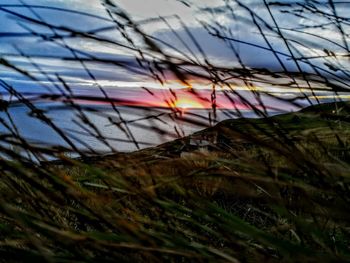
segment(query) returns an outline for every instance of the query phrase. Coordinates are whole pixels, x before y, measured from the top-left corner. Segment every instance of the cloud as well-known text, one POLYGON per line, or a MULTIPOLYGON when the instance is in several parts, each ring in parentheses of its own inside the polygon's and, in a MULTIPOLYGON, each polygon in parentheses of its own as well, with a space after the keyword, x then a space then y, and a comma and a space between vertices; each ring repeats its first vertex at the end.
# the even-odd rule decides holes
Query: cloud
MULTIPOLYGON (((194 42, 192 37, 198 42, 205 55, 212 64, 231 68, 239 65, 237 59, 231 49, 230 44, 236 49, 245 66, 255 68, 265 68, 272 71, 283 71, 280 61, 290 71, 299 71, 298 65, 290 59, 290 52, 283 41, 277 35, 267 28, 262 21, 256 18, 261 28, 266 34, 266 40, 261 35, 258 28, 246 10, 236 4, 232 4, 233 16, 229 8, 224 5, 224 1, 189 1, 191 8, 179 1, 171 0, 150 0, 147 5, 142 4, 137 0, 122 0, 116 2, 130 14, 135 21, 145 20, 161 16, 179 16, 188 29, 185 29, 178 19, 172 18, 167 19, 174 32, 162 20, 142 24, 141 28, 147 33, 177 48, 193 59, 192 53, 204 61, 203 55, 194 42), (225 41, 209 34, 199 21, 208 22, 216 27, 220 25, 231 39, 225 41), (269 44, 279 53, 276 55, 269 51, 269 44)), ((111 29, 98 35, 109 40, 117 41, 126 46, 122 47, 111 44, 102 44, 95 41, 87 41, 83 37, 67 38, 64 43, 58 39, 59 46, 49 41, 44 41, 38 36, 34 37, 9 35, 3 34, 0 38, 0 56, 9 53, 17 53, 16 46, 26 55, 43 57, 48 56, 44 59, 32 58, 44 71, 51 75, 58 74, 70 81, 75 87, 94 86, 94 83, 80 63, 50 57, 74 57, 72 53, 63 46, 67 45, 79 51, 77 55, 87 58, 86 53, 96 58, 113 60, 117 62, 122 62, 138 72, 132 71, 106 63, 90 63, 86 64, 101 85, 108 87, 130 86, 140 86, 144 82, 150 84, 150 79, 144 76, 145 70, 140 67, 134 57, 137 52, 130 51, 131 44, 126 41, 117 29, 111 29)), ((44 20, 57 26, 63 26, 78 30, 86 31, 108 27, 112 25, 99 0, 86 1, 80 0, 26 0, 26 3, 36 5, 35 10, 44 20), (63 10, 38 8, 38 5, 69 9, 100 16, 102 19, 78 13, 67 12, 63 10)), ((326 47, 340 53, 345 51, 341 49, 342 39, 334 27, 305 29, 303 34, 281 29, 285 36, 291 39, 290 43, 296 47, 300 53, 293 51, 296 56, 312 56, 325 54, 323 48, 326 47), (334 43, 310 35, 310 33, 320 36, 327 34, 326 38, 330 38, 334 43)), ((27 28, 51 36, 56 32, 25 22, 5 12, 0 12, 0 22, 6 29, 6 33, 28 33, 27 28), (25 28, 19 24, 25 24, 25 28)), ((281 27, 288 28, 308 26, 325 21, 315 19, 319 16, 312 14, 307 18, 301 18, 295 15, 281 12, 283 8, 273 10, 273 14, 281 27)), ((248 6, 273 27, 272 20, 261 2, 249 0, 243 2, 248 6)), ((46 80, 26 58, 20 59, 6 56, 14 63, 22 68, 31 72, 43 81, 46 80)), ((321 70, 326 76, 345 77, 343 72, 328 68, 324 59, 315 59, 311 62, 321 70)), ((35 18, 35 16, 28 8, 8 7, 7 9, 35 18)), ((339 59, 335 62, 330 57, 331 63, 338 63, 340 67, 348 68, 348 59, 339 59)), ((299 64, 303 72, 311 72, 315 71, 305 62, 300 61, 299 64)), ((138 46, 142 42, 140 38, 135 36, 128 27, 127 31, 138 46)), ((20 78, 17 74, 11 81, 17 84, 26 81, 24 77, 20 78)), ((159 43, 168 52, 174 55, 179 55, 175 50, 159 43)), ((10 74, 2 71, 0 77, 11 78, 10 74)), ((6 0, 0 4, 13 4, 17 2, 6 0)), ((165 71, 167 77, 170 81, 174 78, 165 71)), ((152 86, 160 88, 160 85, 153 82, 152 86)), ((294 1, 283 1, 288 4, 294 1)), ((345 16, 344 11, 340 13, 345 16)))

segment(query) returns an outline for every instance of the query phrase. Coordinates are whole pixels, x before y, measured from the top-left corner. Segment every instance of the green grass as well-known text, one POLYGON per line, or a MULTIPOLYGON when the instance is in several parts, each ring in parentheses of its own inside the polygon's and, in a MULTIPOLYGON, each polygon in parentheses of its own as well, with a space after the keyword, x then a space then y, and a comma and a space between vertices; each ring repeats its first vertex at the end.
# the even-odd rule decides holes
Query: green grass
POLYGON ((335 111, 335 104, 329 104, 308 108, 300 112, 281 115, 266 119, 242 119, 225 121, 200 133, 218 133, 221 141, 207 150, 201 150, 188 144, 188 139, 184 138, 166 144, 132 153, 90 158, 83 160, 64 159, 59 163, 39 165, 1 160, 2 169, 0 219, 0 252, 2 261, 7 262, 24 260, 58 262, 241 262, 350 262, 350 214, 348 210, 350 201, 350 154, 349 150, 350 128, 347 108, 335 111))

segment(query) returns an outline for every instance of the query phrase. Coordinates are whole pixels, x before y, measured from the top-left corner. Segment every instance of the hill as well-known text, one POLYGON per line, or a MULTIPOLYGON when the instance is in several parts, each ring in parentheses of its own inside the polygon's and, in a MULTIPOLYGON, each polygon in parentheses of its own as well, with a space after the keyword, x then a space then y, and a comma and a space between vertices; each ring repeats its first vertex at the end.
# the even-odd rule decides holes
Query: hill
POLYGON ((135 152, 76 160, 63 157, 61 163, 53 163, 40 166, 8 163, 3 165, 5 173, 3 181, 1 221, 0 235, 6 239, 0 245, 0 253, 7 259, 26 255, 36 260, 45 258, 55 262, 103 261, 152 262, 344 262, 350 262, 350 214, 348 210, 350 202, 350 153, 349 149, 350 131, 348 102, 313 106, 296 113, 290 113, 263 119, 246 119, 228 120, 193 135, 154 147, 135 152))

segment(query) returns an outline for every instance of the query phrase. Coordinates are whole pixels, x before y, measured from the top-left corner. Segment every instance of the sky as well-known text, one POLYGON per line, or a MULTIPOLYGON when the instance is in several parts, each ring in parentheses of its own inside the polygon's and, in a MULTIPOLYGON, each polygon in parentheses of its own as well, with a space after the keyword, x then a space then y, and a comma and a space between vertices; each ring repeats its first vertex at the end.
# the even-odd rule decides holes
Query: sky
MULTIPOLYGON (((210 108, 212 103, 213 78, 200 65, 222 68, 222 78, 226 77, 225 69, 230 70, 235 68, 264 69, 275 72, 288 71, 322 75, 311 80, 311 86, 322 87, 326 79, 347 88, 349 77, 349 36, 340 32, 350 32, 350 5, 345 1, 335 1, 334 9, 325 1, 301 7, 305 2, 283 0, 271 8, 273 16, 267 11, 263 0, 230 1, 226 0, 113 0, 115 7, 108 6, 109 10, 120 15, 108 13, 102 0, 2 0, 0 6, 0 56, 10 62, 12 66, 0 66, 0 79, 22 94, 47 93, 56 93, 65 88, 63 82, 69 86, 74 94, 88 96, 104 96, 102 89, 110 96, 131 105, 159 107, 210 108), (197 66, 182 66, 192 73, 184 82, 165 64, 161 75, 155 63, 170 57, 174 63, 194 61, 197 66), (137 31, 143 31, 163 52, 156 52, 137 31), (290 51, 276 31, 275 20, 292 47, 290 51), (75 60, 77 56, 81 58, 97 58, 100 62, 87 62, 83 65, 75 60), (290 57, 291 52, 297 58, 308 56, 309 60, 299 60, 296 64, 290 57), (73 30, 93 37, 88 38, 70 34, 73 30), (226 41, 215 35, 217 29, 226 37, 226 41), (34 21, 43 21, 53 27, 42 26, 34 21), (331 19, 334 11, 339 19, 331 19), (259 29, 266 33, 265 38, 260 34, 259 29), (272 47, 278 54, 270 52, 272 47), (127 13, 128 18, 122 16, 127 13)), ((234 107, 223 91, 229 92, 235 101, 242 96, 255 103, 260 99, 251 92, 266 92, 282 98, 296 98, 304 92, 314 99, 305 82, 301 80, 285 88, 291 82, 291 78, 260 76, 259 81, 253 79, 251 86, 238 78, 230 78, 225 85, 215 85, 217 107, 222 108, 234 107)), ((263 95, 263 100, 271 106, 289 107, 277 100, 263 95)), ((318 91, 316 97, 326 100, 335 97, 331 92, 318 91)), ((1 92, 7 97, 8 90, 2 88, 1 92)), ((345 91, 340 94, 344 99, 348 95, 345 91)))

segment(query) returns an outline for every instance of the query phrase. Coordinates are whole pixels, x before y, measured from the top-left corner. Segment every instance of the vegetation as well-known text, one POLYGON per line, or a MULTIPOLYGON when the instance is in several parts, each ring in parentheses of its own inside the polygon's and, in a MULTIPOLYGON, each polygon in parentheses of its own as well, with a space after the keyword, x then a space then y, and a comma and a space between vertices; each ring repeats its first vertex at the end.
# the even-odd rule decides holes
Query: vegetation
MULTIPOLYGON (((16 53, 4 52, 0 54, 0 68, 31 81, 34 92, 25 92, 0 74, 0 83, 5 99, 1 102, 0 167, 0 262, 30 261, 45 262, 334 262, 350 262, 350 183, 350 104, 341 99, 349 90, 348 58, 349 52, 347 29, 350 19, 336 12, 346 2, 329 0, 327 4, 319 1, 260 2, 249 5, 240 0, 222 1, 221 7, 198 8, 205 18, 199 22, 206 33, 230 47, 236 66, 226 66, 212 62, 193 33, 179 17, 174 17, 187 37, 176 34, 165 16, 137 22, 114 1, 101 0, 106 16, 57 7, 34 5, 0 4, 0 11, 11 16, 26 33, 1 33, 3 37, 35 38, 41 44, 54 45, 65 50, 62 54, 28 54, 14 45, 16 53), (169 116, 187 123, 210 127, 189 137, 182 137, 159 146, 128 153, 115 152, 101 131, 87 116, 88 111, 105 117, 118 132, 125 133, 130 143, 138 144, 130 129, 138 120, 126 121, 117 107, 127 103, 122 98, 110 96, 94 73, 95 67, 110 67, 154 79, 165 87, 171 80, 180 83, 194 96, 211 104, 207 119, 195 114, 182 114, 173 101, 177 99, 176 90, 170 89, 169 116), (111 154, 103 156, 88 148, 83 150, 77 146, 87 144, 53 121, 47 111, 42 110, 36 103, 41 100, 59 103, 59 107, 68 108, 76 115, 87 134, 111 148, 111 154), (65 145, 40 145, 21 135, 10 110, 17 106, 27 107, 30 115, 49 127, 64 141, 65 145), (68 77, 41 67, 37 62, 41 58, 79 65, 101 96, 78 93, 68 77), (88 30, 59 25, 44 18, 38 10, 52 10, 106 22, 109 26, 88 30), (277 62, 270 68, 247 65, 241 55, 237 43, 269 53, 277 62), (221 13, 239 25, 245 25, 256 31, 260 38, 258 43, 237 38, 233 31, 214 20, 221 13), (145 24, 163 22, 176 39, 184 45, 183 49, 145 32, 145 24), (226 113, 235 118, 211 126, 218 110, 217 97, 218 92, 232 102, 233 111, 226 113), (103 54, 80 49, 77 42, 111 48, 117 54, 126 54, 135 60, 131 62, 103 54), (283 106, 314 105, 297 112, 268 117, 272 105, 266 105, 267 98, 283 106), (283 26, 276 13, 304 19, 305 24, 298 28, 293 25, 283 26), (108 103, 118 117, 113 118, 100 108, 82 107, 81 102, 108 103), (206 82, 212 89, 209 98, 203 98, 195 86, 191 86, 192 80, 206 82), (260 118, 245 119, 238 104, 256 114, 260 118), (32 68, 22 67, 15 58, 27 59, 32 68), (332 98, 332 103, 322 104, 321 97, 332 98), (322 30, 333 33, 331 40, 325 37, 322 30), (206 144, 192 143, 199 138, 205 138, 206 144), (274 46, 277 42, 284 48, 278 50, 274 46), (15 8, 26 8, 27 12, 20 12, 15 8), (288 96, 280 95, 285 92, 292 91, 288 96)), ((159 109, 151 109, 158 114, 144 116, 139 120, 159 120, 165 113, 159 109)), ((152 122, 143 129, 156 131, 161 136, 168 134, 152 122)), ((188 7, 195 6, 194 1, 179 1, 188 7)), ((138 87, 151 93, 148 87, 138 87)))
POLYGON ((197 149, 189 144, 186 138, 137 152, 90 158, 82 160, 65 159, 59 162, 37 165, 1 160, 3 173, 2 180, 1 254, 4 261, 30 259, 56 262, 105 261, 165 261, 280 262, 345 262, 350 260, 349 249, 350 241, 348 208, 350 199, 349 192, 349 139, 350 125, 347 120, 348 104, 342 104, 340 113, 333 113, 334 104, 329 104, 319 109, 312 107, 300 112, 276 116, 263 121, 259 119, 242 119, 225 121, 200 133, 218 131, 226 137, 225 143, 218 142, 209 149, 197 149), (268 125, 265 121, 279 125, 278 130, 268 125), (276 132, 284 131, 283 136, 276 132))

